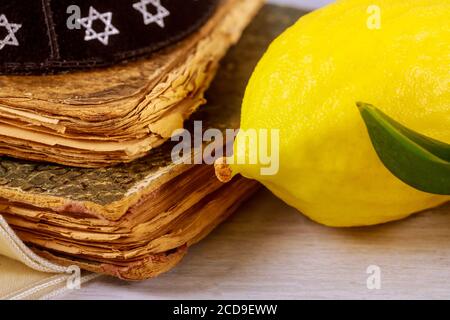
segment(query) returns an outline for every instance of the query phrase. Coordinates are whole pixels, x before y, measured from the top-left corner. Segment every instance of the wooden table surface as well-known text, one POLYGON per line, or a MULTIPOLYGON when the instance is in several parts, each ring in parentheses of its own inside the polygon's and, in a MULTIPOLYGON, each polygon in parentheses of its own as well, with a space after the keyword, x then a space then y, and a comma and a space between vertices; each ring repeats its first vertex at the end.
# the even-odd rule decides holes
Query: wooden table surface
POLYGON ((183 262, 172 271, 156 279, 138 283, 129 283, 111 278, 103 277, 84 286, 81 290, 71 292, 61 297, 65 299, 188 299, 347 299, 353 298, 374 299, 403 298, 407 299, 428 298, 450 299, 450 205, 416 215, 406 220, 375 227, 351 229, 332 229, 316 224, 275 198, 268 191, 262 190, 241 208, 237 213, 202 242, 192 248, 183 262), (381 290, 368 290, 367 285, 367 267, 377 265, 381 271, 381 290))
MULTIPOLYGON (((137 283, 130 283, 106 277, 100 278, 86 285, 80 290, 71 292, 59 298, 70 299, 294 299, 388 299, 393 298, 416 299, 425 298, 450 299, 450 205, 416 215, 403 221, 370 228, 350 229, 331 229, 316 224, 281 202, 267 191, 262 190, 239 210, 234 216, 216 230, 206 239, 191 249, 182 263, 172 271, 156 279, 137 283), (368 266, 378 266, 380 271, 381 288, 372 290, 367 288, 368 266)), ((312 2, 308 0, 276 0, 272 1, 311 8, 312 2)), ((315 5, 327 3, 331 0, 319 0, 315 5)))

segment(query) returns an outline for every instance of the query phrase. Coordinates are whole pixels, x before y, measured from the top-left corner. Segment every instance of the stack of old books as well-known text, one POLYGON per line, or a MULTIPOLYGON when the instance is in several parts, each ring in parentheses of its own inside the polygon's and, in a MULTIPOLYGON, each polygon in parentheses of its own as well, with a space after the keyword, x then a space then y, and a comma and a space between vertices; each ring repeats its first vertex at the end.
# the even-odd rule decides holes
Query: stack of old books
MULTIPOLYGON (((265 8, 257 17, 238 45, 234 47, 222 63, 217 76, 205 99, 204 94, 216 73, 220 60, 254 17, 262 5, 261 0, 221 0, 209 17, 197 30, 177 42, 155 52, 149 57, 108 67, 49 75, 0 75, 0 186, 0 213, 24 242, 40 256, 63 266, 77 265, 86 270, 134 280, 150 278, 170 269, 180 261, 190 246, 200 240, 225 219, 258 188, 256 183, 239 177, 224 186, 215 177, 212 165, 174 162, 171 155, 175 142, 169 141, 173 131, 182 127, 191 128, 200 120, 204 129, 238 128, 240 103, 247 79, 261 54, 276 34, 292 21, 280 11, 265 8)), ((159 19, 154 21, 161 24, 170 11, 161 9, 159 19)), ((11 30, 19 32, 14 25, 11 30)))

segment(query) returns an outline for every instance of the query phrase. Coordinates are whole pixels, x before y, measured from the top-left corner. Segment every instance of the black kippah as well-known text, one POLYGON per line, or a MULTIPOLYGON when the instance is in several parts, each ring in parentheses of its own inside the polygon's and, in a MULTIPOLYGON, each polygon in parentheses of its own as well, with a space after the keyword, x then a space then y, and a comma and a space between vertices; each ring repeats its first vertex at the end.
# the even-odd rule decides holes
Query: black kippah
POLYGON ((214 11, 219 0, 0 0, 0 74, 49 73, 109 65, 156 51, 183 38, 203 25, 214 11))

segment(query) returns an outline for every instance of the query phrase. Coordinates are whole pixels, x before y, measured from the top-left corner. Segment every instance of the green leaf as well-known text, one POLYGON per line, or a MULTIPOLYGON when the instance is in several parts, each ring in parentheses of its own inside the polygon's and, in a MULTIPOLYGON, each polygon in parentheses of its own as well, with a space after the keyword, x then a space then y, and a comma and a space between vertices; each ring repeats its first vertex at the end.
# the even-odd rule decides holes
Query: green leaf
POLYGON ((398 178, 409 185, 419 190, 426 192, 435 194, 450 195, 450 145, 436 140, 413 131, 405 127, 388 116, 375 107, 369 104, 358 102, 357 105, 365 122, 374 147, 379 157, 386 167, 398 178))

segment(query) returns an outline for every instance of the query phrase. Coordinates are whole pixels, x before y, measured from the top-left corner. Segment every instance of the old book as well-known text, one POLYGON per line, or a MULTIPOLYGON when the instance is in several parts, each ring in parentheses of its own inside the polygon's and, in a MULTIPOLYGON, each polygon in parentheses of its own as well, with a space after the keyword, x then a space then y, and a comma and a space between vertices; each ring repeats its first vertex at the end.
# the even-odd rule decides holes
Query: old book
POLYGON ((170 137, 174 130, 183 127, 183 123, 201 104, 205 103, 204 93, 216 73, 220 60, 226 52, 240 37, 242 32, 262 5, 263 0, 221 0, 209 20, 197 31, 185 39, 154 54, 149 58, 108 68, 65 74, 42 76, 0 76, 0 154, 26 159, 45 161, 80 167, 101 167, 132 161, 146 155, 149 150, 159 146, 170 137))
POLYGON ((181 40, 199 29, 212 15, 223 0, 136 0, 122 1, 100 0, 29 0, 25 1, 9 0, 1 0, 0 5, 0 26, 6 29, 7 35, 0 44, 0 73, 25 75, 34 74, 51 74, 109 66, 146 56, 181 40))
MULTIPOLYGON (((201 239, 235 210, 239 204, 251 195, 258 187, 254 182, 239 178, 224 186, 216 180, 211 166, 203 165, 173 164, 170 155, 174 142, 167 142, 162 146, 151 151, 149 155, 131 163, 105 168, 77 168, 5 158, 0 159, 0 212, 23 240, 38 254, 54 262, 64 265, 76 264, 87 270, 108 274, 125 279, 139 280, 155 276, 175 266, 185 254, 188 247, 201 239)), ((240 105, 246 84, 255 65, 272 39, 294 21, 300 13, 291 9, 272 6, 266 6, 252 23, 237 46, 232 49, 224 60, 216 78, 207 94, 208 104, 196 112, 187 124, 189 129, 194 121, 203 121, 204 129, 211 128, 225 129, 239 127, 240 105)))

